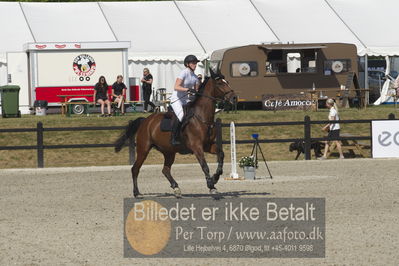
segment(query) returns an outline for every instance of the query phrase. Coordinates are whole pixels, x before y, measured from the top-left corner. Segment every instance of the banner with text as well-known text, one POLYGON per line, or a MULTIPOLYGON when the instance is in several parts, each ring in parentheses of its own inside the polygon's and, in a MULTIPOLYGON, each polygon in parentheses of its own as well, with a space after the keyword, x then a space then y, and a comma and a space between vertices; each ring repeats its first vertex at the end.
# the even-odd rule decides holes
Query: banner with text
POLYGON ((399 157, 399 120, 381 120, 379 121, 372 121, 372 158, 388 158, 399 157))
POLYGON ((276 257, 299 258, 325 258, 325 198, 245 198, 223 199, 185 198, 181 199, 169 198, 134 199, 128 198, 124 200, 124 257, 201 257, 205 258, 214 257, 276 257))
POLYGON ((316 105, 316 101, 306 97, 306 96, 301 94, 297 95, 262 95, 262 106, 263 110, 271 111, 280 110, 309 110, 316 105))

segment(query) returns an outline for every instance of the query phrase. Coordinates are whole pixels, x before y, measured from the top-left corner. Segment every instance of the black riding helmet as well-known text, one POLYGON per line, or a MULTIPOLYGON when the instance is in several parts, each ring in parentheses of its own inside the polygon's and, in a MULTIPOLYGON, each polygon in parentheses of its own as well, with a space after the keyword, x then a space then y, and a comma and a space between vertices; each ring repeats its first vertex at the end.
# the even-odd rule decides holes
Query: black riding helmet
POLYGON ((185 57, 184 62, 184 66, 186 66, 187 67, 189 63, 196 63, 200 62, 196 56, 194 55, 189 55, 185 57))

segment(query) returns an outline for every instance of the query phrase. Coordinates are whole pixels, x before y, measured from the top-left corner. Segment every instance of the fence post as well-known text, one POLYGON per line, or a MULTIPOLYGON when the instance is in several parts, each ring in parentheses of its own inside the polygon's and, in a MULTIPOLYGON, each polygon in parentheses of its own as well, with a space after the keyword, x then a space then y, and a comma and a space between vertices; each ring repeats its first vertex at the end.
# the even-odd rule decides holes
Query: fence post
POLYGON ((221 164, 221 160, 223 160, 222 155, 223 150, 222 143, 222 132, 221 119, 219 118, 217 118, 215 123, 216 135, 216 147, 218 162, 219 166, 221 164))
POLYGON ((388 119, 391 120, 395 120, 395 115, 392 113, 391 112, 388 116, 388 119))
POLYGON ((129 161, 130 165, 133 165, 135 162, 135 142, 133 137, 129 138, 128 144, 129 148, 129 161))
POLYGON ((216 141, 217 147, 220 151, 222 148, 222 132, 221 119, 219 118, 217 118, 215 123, 216 131, 216 141))
POLYGON ((311 158, 311 129, 310 118, 309 116, 305 116, 304 119, 304 140, 305 158, 306 160, 310 160, 311 158))
POLYGON ((39 168, 43 168, 44 166, 44 154, 43 135, 43 126, 42 122, 38 122, 37 125, 37 167, 39 168))

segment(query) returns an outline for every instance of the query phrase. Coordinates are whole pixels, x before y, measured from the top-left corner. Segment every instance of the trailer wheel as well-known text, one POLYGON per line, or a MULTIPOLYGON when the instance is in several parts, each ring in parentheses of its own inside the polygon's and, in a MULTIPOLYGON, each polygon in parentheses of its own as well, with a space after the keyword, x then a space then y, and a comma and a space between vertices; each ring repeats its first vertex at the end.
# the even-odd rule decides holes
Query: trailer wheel
POLYGON ((79 114, 77 115, 83 114, 85 109, 84 110, 84 105, 80 104, 75 104, 73 105, 72 106, 72 110, 73 114, 79 114))

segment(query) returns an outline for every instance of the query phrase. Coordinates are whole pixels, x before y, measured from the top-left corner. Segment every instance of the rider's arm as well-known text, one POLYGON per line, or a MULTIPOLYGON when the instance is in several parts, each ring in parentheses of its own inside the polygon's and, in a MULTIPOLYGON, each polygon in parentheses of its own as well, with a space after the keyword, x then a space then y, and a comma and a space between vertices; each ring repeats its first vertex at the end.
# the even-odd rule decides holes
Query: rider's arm
POLYGON ((181 91, 185 92, 189 90, 188 88, 185 88, 181 85, 183 85, 183 80, 179 78, 177 78, 175 84, 174 89, 177 91, 181 91))

